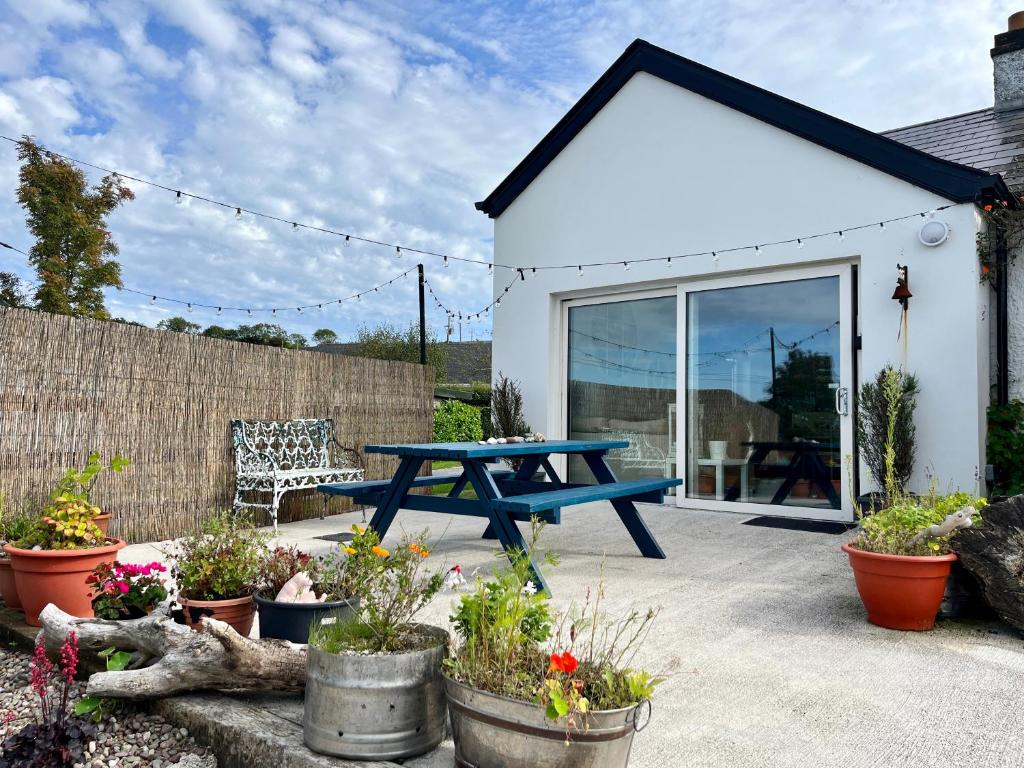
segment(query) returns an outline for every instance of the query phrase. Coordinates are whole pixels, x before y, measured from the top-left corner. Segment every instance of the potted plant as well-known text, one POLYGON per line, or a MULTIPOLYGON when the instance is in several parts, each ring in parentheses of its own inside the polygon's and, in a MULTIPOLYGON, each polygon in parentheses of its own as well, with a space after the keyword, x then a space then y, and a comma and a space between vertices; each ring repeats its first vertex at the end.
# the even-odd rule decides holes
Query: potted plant
POLYGON ((178 601, 183 608, 185 624, 196 629, 204 615, 227 622, 244 637, 251 631, 254 614, 252 595, 260 583, 267 556, 268 536, 256 530, 250 521, 231 512, 223 512, 212 517, 197 531, 183 538, 165 552, 172 560, 172 572, 178 588, 178 601))
POLYGON ((855 576, 856 584, 870 622, 891 629, 924 631, 932 629, 941 604, 952 565, 958 556, 950 550, 950 541, 961 528, 968 527, 977 522, 977 511, 986 505, 986 500, 961 492, 939 497, 934 491, 927 496, 917 499, 888 496, 896 501, 884 509, 862 517, 857 536, 842 547, 847 554, 855 576))
MULTIPOLYGON (((107 465, 102 464, 100 452, 89 453, 86 466, 80 470, 72 468, 67 470, 51 494, 51 499, 54 504, 68 503, 76 501, 89 504, 92 489, 102 473, 108 469, 118 473, 131 464, 130 459, 116 454, 107 465)), ((99 507, 91 506, 95 512, 93 522, 102 532, 104 536, 108 536, 111 514, 102 511, 99 507)))
POLYGON ((326 619, 345 620, 350 616, 359 600, 354 597, 356 575, 350 566, 354 561, 343 554, 343 550, 336 549, 326 557, 315 558, 293 547, 277 547, 270 555, 265 566, 260 589, 254 593, 259 620, 259 637, 282 639, 297 643, 307 643, 311 626, 326 619))
POLYGON ((414 623, 415 614, 428 603, 443 585, 443 573, 424 570, 428 553, 424 535, 405 539, 390 551, 381 546, 375 531, 357 528, 348 548, 349 567, 359 576, 355 589, 360 608, 347 620, 319 624, 310 630, 303 728, 305 745, 316 752, 352 759, 394 760, 422 754, 436 747, 444 737, 445 706, 440 666, 447 650, 448 634, 441 628, 414 623))
POLYGON ((164 580, 159 574, 166 572, 166 567, 157 561, 145 565, 129 563, 102 562, 93 571, 87 580, 93 591, 92 607, 95 616, 102 619, 121 620, 140 618, 151 613, 156 606, 168 598, 168 593, 164 580))
MULTIPOLYGON (((459 645, 446 663, 445 683, 457 765, 502 766, 506 768, 564 768, 580 765, 620 768, 627 765, 634 734, 646 726, 650 713, 649 697, 661 680, 631 667, 632 659, 649 632, 657 611, 630 611, 618 620, 608 620, 601 612, 603 585, 578 609, 572 608, 560 617, 552 615, 547 596, 537 591, 530 579, 530 552, 512 555, 511 564, 461 598, 452 619, 459 645)), ((535 523, 531 551, 535 548, 540 526, 535 523)))
POLYGON ((4 545, 4 550, 10 558, 15 577, 17 593, 22 603, 28 625, 39 626, 39 613, 50 602, 72 615, 87 618, 93 616, 90 585, 86 581, 99 562, 115 560, 117 551, 126 545, 125 541, 106 537, 93 521, 97 510, 83 500, 63 500, 52 503, 22 537, 4 545))
MULTIPOLYGON (((23 509, 11 511, 4 505, 2 496, 0 496, 0 543, 6 543, 23 539, 30 531, 37 517, 30 514, 23 509)), ((0 593, 7 607, 19 611, 23 608, 18 592, 11 559, 4 552, 0 557, 0 593)))
POLYGON ((911 409, 917 384, 900 370, 888 367, 880 374, 875 395, 885 406, 885 431, 881 453, 882 467, 871 471, 881 473, 884 489, 885 508, 865 514, 855 503, 860 525, 854 540, 842 545, 854 572, 856 585, 870 622, 891 629, 925 631, 933 628, 953 563, 958 557, 950 550, 949 543, 958 530, 974 524, 977 511, 987 504, 985 500, 962 492, 939 497, 934 486, 925 498, 911 497, 904 492, 910 466, 901 452, 913 446, 913 424, 907 425, 907 410, 911 409))

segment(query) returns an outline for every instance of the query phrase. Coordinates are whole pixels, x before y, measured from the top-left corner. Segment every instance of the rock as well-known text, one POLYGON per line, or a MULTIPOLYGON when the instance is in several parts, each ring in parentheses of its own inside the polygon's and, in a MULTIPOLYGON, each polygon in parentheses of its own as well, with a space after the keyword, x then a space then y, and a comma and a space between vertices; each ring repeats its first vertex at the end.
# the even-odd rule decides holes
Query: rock
POLYGON ((491 437, 486 440, 487 445, 488 444, 493 445, 498 443, 499 442, 496 438, 492 437, 491 437))
POLYGON ((981 585, 985 599, 992 608, 1005 622, 1024 632, 1024 495, 1018 495, 1005 501, 992 504, 984 508, 981 513, 982 521, 980 525, 961 531, 952 541, 951 545, 965 568, 981 585))
POLYGON ((497 445, 498 444, 505 444, 508 442, 506 438, 502 437, 496 440, 497 445))
POLYGON ((525 442, 526 438, 519 436, 512 436, 506 439, 508 443, 521 443, 525 442))
POLYGON ((189 754, 184 756, 177 762, 167 767, 170 768, 217 768, 217 763, 216 758, 212 755, 201 757, 189 754))

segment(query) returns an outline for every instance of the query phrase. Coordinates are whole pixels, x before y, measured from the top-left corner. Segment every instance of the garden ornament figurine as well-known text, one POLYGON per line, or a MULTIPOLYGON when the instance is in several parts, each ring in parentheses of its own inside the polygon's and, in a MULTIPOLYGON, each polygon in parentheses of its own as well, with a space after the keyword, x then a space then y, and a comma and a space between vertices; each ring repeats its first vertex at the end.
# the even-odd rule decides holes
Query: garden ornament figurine
POLYGON ((976 513, 976 509, 972 506, 967 506, 958 511, 947 516, 942 523, 931 525, 917 533, 908 543, 912 547, 924 539, 932 539, 944 537, 949 535, 958 529, 971 527, 973 523, 973 517, 976 513))
POLYGON ((275 599, 278 602, 303 603, 324 602, 327 595, 317 597, 312 588, 313 584, 308 574, 299 572, 285 583, 275 599))

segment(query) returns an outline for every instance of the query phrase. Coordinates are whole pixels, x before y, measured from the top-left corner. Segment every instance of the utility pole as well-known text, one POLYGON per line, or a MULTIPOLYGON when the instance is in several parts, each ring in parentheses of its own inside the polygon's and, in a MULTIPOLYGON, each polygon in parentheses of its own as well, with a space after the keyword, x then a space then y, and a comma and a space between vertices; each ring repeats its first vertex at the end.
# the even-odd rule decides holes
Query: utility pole
POLYGON ((419 322, 419 341, 420 365, 426 365, 427 360, 426 355, 426 339, 425 316, 425 297, 424 293, 425 283, 424 268, 422 263, 417 265, 418 275, 419 322))

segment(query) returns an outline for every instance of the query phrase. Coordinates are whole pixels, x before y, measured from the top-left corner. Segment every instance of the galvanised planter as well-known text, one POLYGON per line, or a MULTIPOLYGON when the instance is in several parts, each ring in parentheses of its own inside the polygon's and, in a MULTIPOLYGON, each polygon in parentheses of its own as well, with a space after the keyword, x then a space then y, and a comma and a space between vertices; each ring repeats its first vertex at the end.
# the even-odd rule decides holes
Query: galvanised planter
POLYGON ((259 638, 270 638, 286 640, 301 644, 307 644, 311 626, 331 618, 343 622, 354 615, 358 607, 358 599, 336 601, 307 603, 295 602, 280 602, 266 598, 257 592, 254 597, 259 618, 259 638))
POLYGON ((587 729, 571 729, 570 741, 567 746, 565 722, 553 722, 545 717, 545 710, 537 704, 502 697, 467 686, 445 676, 444 681, 455 747, 455 765, 460 768, 490 768, 495 765, 504 768, 625 768, 628 763, 634 734, 645 727, 650 717, 650 703, 646 701, 628 708, 591 712, 587 717, 587 729))
POLYGON ((308 652, 303 729, 305 746, 318 753, 353 759, 390 760, 416 756, 434 749, 445 736, 445 698, 441 667, 447 651, 448 635, 442 628, 418 625, 438 642, 428 649, 400 653, 367 655, 327 653, 311 645, 308 652))

